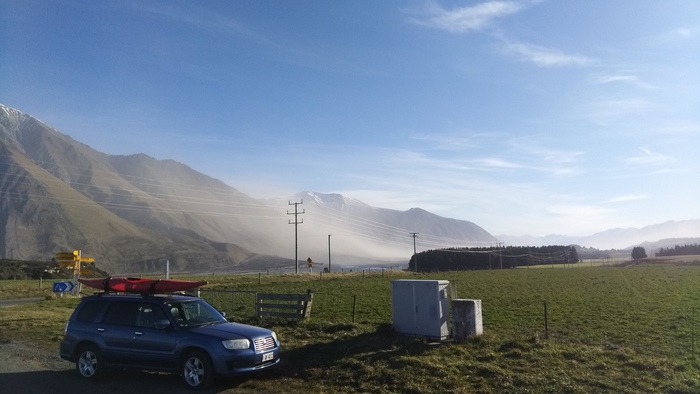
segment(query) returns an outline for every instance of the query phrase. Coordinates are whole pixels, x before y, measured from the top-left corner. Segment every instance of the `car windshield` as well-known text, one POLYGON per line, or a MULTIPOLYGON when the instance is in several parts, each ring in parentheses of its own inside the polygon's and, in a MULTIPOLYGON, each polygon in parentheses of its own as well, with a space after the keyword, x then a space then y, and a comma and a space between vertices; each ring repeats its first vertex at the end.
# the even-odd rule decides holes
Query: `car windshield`
POLYGON ((193 301, 171 302, 167 304, 171 314, 176 323, 181 327, 190 327, 227 322, 220 312, 204 301, 202 300, 191 300, 193 301))

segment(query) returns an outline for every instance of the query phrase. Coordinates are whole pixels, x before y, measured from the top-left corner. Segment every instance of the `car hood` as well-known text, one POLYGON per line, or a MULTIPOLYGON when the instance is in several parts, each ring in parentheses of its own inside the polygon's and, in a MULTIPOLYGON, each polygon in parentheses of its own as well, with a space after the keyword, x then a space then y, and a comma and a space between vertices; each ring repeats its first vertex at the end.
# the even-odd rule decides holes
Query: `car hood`
POLYGON ((271 331, 267 329, 259 327, 244 324, 228 322, 229 323, 223 323, 192 328, 191 331, 192 331, 206 335, 219 337, 223 339, 237 338, 244 337, 250 339, 263 336, 268 336, 273 335, 271 331))

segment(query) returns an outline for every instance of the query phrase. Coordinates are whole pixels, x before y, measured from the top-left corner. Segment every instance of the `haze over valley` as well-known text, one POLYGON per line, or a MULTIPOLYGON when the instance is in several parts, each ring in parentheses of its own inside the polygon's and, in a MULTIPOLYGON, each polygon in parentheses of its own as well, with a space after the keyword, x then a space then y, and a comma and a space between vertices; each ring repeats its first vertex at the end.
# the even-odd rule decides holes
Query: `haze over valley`
POLYGON ((173 160, 157 160, 143 153, 119 157, 98 152, 20 111, 0 105, 0 185, 3 198, 0 213, 0 255, 7 259, 49 260, 57 251, 79 249, 96 258, 105 269, 114 272, 147 272, 160 270, 164 261, 169 260, 175 270, 187 271, 214 270, 253 270, 294 266, 295 250, 294 220, 297 224, 298 257, 302 262, 311 257, 321 268, 328 262, 329 241, 334 263, 339 265, 376 264, 405 265, 413 253, 414 232, 417 251, 454 247, 488 247, 503 243, 511 245, 537 245, 543 243, 574 244, 605 249, 630 247, 641 242, 670 238, 700 236, 700 221, 669 222, 640 229, 612 230, 583 238, 556 236, 542 238, 532 237, 494 236, 476 223, 438 216, 420 208, 405 210, 373 207, 351 197, 334 193, 300 192, 285 199, 255 199, 220 181, 173 160))

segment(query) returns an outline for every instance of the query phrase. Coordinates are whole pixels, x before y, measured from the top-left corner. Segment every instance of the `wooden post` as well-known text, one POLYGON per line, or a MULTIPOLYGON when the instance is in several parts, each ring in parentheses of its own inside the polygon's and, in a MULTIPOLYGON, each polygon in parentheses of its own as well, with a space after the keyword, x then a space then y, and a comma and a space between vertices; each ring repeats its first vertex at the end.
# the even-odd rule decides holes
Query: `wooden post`
POLYGON ((544 335, 545 333, 545 339, 548 339, 548 318, 547 307, 547 303, 548 302, 544 301, 544 322, 545 330, 544 335))
POLYGON ((303 317, 307 319, 310 315, 313 301, 313 292, 311 289, 307 289, 308 301, 305 302, 304 306, 304 310, 303 317))
POLYGON ((356 305, 356 295, 353 295, 353 299, 352 314, 352 322, 355 323, 356 305))

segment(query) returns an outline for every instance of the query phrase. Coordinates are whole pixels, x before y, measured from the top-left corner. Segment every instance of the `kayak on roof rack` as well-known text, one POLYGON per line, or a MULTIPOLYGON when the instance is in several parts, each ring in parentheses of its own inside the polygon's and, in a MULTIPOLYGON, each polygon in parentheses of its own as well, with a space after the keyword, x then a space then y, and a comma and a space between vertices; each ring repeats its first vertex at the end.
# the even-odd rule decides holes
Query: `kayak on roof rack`
POLYGON ((105 291, 146 294, 178 292, 203 286, 207 284, 207 281, 194 281, 167 279, 133 278, 131 277, 109 277, 105 278, 92 279, 82 278, 77 280, 86 286, 105 291))

